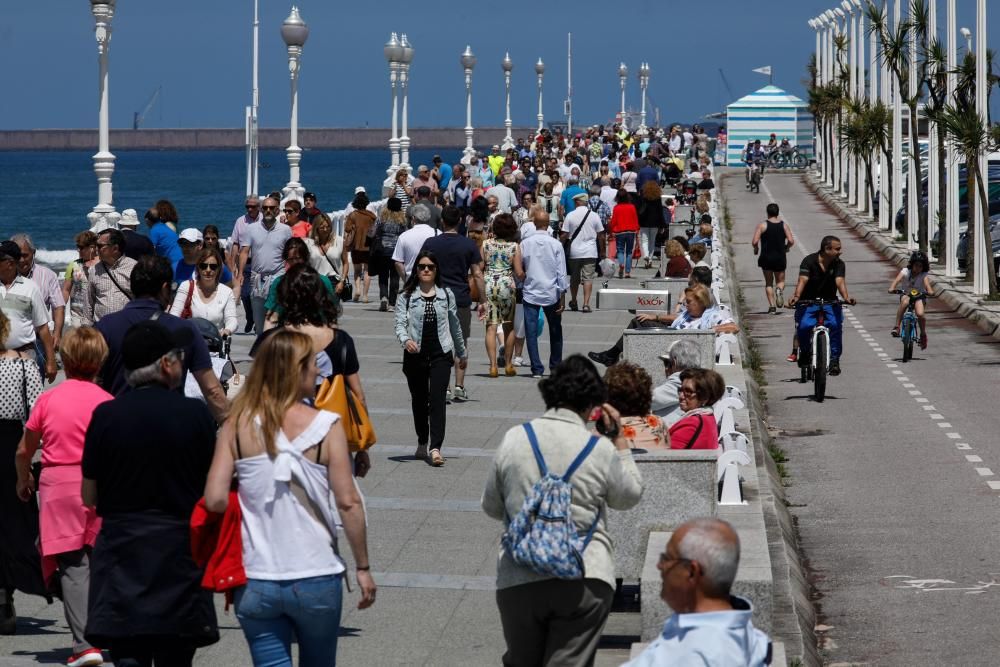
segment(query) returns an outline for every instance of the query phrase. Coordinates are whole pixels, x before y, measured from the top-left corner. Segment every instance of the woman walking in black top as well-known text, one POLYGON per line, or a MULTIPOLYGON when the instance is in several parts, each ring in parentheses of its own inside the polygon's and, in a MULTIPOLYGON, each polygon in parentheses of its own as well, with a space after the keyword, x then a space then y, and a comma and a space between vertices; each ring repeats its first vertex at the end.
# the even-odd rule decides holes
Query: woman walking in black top
POLYGON ((779 216, 779 206, 772 202, 766 207, 767 219, 757 227, 752 240, 752 244, 755 256, 759 254, 758 265, 763 272, 766 296, 769 304, 768 313, 773 314, 784 305, 783 290, 785 285, 786 255, 788 250, 796 244, 790 228, 779 216))

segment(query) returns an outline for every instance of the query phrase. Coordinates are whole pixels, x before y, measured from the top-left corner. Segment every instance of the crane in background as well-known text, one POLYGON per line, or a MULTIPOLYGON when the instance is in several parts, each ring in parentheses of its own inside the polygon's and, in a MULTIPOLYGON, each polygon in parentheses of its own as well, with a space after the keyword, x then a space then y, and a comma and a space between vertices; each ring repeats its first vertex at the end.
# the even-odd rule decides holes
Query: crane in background
POLYGON ((162 85, 157 87, 157 88, 151 96, 141 112, 138 111, 134 112, 133 123, 133 129, 138 130, 143 123, 147 114, 149 113, 161 94, 162 85))

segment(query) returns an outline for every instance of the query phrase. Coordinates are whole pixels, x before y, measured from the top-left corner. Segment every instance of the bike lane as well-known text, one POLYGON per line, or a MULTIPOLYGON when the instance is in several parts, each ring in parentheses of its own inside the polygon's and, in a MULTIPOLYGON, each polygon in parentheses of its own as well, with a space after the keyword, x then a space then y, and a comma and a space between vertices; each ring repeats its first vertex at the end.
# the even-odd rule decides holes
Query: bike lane
POLYGON ((742 172, 724 178, 723 192, 732 222, 732 249, 752 338, 758 344, 767 381, 768 428, 788 456, 788 499, 800 533, 800 543, 811 576, 819 618, 818 634, 826 661, 902 665, 937 664, 995 664, 1000 638, 993 621, 1000 594, 1000 536, 996 530, 1000 499, 1000 447, 996 439, 999 423, 994 395, 1000 343, 932 299, 928 305, 929 348, 903 364, 901 342, 889 335, 898 298, 885 292, 897 270, 846 227, 805 186, 800 175, 767 174, 759 195, 745 191, 742 172), (829 378, 825 403, 811 401, 812 385, 798 383, 798 367, 784 360, 791 348, 793 325, 791 309, 767 316, 762 276, 750 243, 756 225, 765 219, 764 206, 777 202, 798 243, 789 253, 785 296, 793 295, 798 266, 805 254, 818 251, 822 236, 834 233, 843 241, 849 291, 859 304, 845 310, 843 375, 829 378))

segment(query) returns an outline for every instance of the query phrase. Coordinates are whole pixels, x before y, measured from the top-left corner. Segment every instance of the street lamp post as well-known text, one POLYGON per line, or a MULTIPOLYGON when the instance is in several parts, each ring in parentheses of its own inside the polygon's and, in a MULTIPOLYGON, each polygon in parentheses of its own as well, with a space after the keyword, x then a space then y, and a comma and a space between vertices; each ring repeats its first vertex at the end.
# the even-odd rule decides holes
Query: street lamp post
MULTIPOLYGON (((914 235, 919 229, 919 219, 921 198, 920 187, 920 155, 919 136, 913 131, 914 123, 911 117, 907 131, 909 160, 906 189, 907 205, 906 244, 909 251, 915 247, 914 235)), ((917 72, 917 40, 911 36, 909 40, 908 53, 908 62, 909 72, 913 73, 917 72)), ((908 99, 913 100, 918 94, 918 77, 912 74, 908 79, 908 99)), ((911 23, 915 18, 913 5, 909 5, 909 18, 911 23)), ((915 112, 919 123, 919 106, 915 112)))
POLYGON ((302 52, 309 35, 309 28, 302 19, 296 6, 292 6, 290 15, 286 18, 281 27, 281 35, 287 47, 291 85, 291 105, 290 144, 286 150, 289 167, 289 181, 283 190, 284 198, 293 198, 302 201, 304 190, 300 182, 300 164, 302 151, 298 144, 298 77, 302 52))
POLYGON ((641 136, 645 136, 648 131, 646 124, 646 93, 648 86, 650 70, 648 63, 644 62, 640 65, 639 72, 639 76, 641 91, 640 124, 638 130, 641 136))
POLYGON ((399 62, 402 55, 402 48, 397 38, 397 34, 393 31, 389 41, 385 44, 383 51, 389 66, 392 103, 391 136, 389 142, 391 163, 387 170, 386 186, 391 187, 394 182, 394 178, 400 162, 398 128, 397 124, 398 112, 398 102, 397 83, 399 68, 399 62))
MULTIPOLYGON (((852 0, 857 10, 858 18, 857 30, 855 34, 857 42, 857 48, 856 73, 857 77, 855 99, 862 103, 866 98, 865 63, 865 42, 864 38, 865 28, 865 15, 861 0, 852 0)), ((857 211, 862 212, 867 212, 869 200, 866 181, 862 174, 864 166, 860 159, 855 158, 855 172, 858 176, 857 181, 857 211)), ((873 68, 870 76, 875 77, 873 68)))
MULTIPOLYGON (((849 16, 849 26, 847 17, 844 21, 848 39, 847 70, 848 78, 847 96, 853 100, 856 96, 856 70, 857 66, 855 33, 857 27, 853 4, 847 0, 842 0, 841 5, 842 10, 849 16)), ((854 157, 848 157, 846 164, 846 176, 848 205, 855 205, 857 201, 857 172, 854 157)))
MULTIPOLYGON (((816 32, 816 50, 814 64, 814 86, 818 87, 821 83, 820 71, 821 63, 821 37, 817 20, 815 19, 808 19, 808 26, 816 32)), ((813 138, 813 153, 816 158, 817 167, 821 165, 821 154, 819 150, 819 145, 818 136, 819 130, 814 121, 813 138)))
POLYGON ((98 200, 91 212, 87 214, 87 218, 93 228, 117 227, 120 216, 114 208, 112 178, 114 170, 115 156, 110 152, 109 141, 109 121, 108 58, 112 30, 111 25, 115 8, 115 0, 91 0, 91 9, 95 22, 95 37, 98 45, 99 65, 99 142, 98 152, 92 157, 98 184, 98 200))
POLYGON ((504 73, 505 89, 505 118, 504 122, 505 130, 505 136, 501 148, 505 151, 514 147, 514 143, 512 135, 512 123, 510 113, 510 91, 511 75, 513 68, 513 64, 508 51, 503 58, 501 65, 504 73))
MULTIPOLYGON (((976 56, 976 109, 981 122, 989 126, 988 106, 987 24, 986 0, 977 0, 977 15, 975 44, 976 56)), ((988 234, 984 240, 981 233, 972 233, 970 237, 977 242, 975 256, 974 289, 975 294, 987 294, 989 290, 989 279, 986 271, 993 270, 991 244, 988 234)), ((978 169, 980 177, 988 182, 988 152, 981 146, 978 157, 979 165, 978 169)), ((970 209, 969 216, 969 230, 983 230, 982 222, 974 220, 970 209)), ((988 206, 988 202, 980 202, 980 206, 988 206)), ((981 209, 976 217, 982 217, 981 209)))
MULTIPOLYGON (((933 238, 933 230, 937 228, 939 223, 939 166, 938 157, 939 145, 936 124, 932 118, 928 116, 928 167, 927 171, 928 195, 927 217, 928 221, 928 239, 933 238)), ((937 40, 937 0, 931 0, 928 7, 928 29, 927 42, 928 46, 935 44, 937 40)), ((931 62, 929 66, 928 79, 937 81, 938 77, 938 67, 936 62, 931 62)), ((934 261, 932 244, 928 243, 928 252, 930 260, 934 261)))
POLYGON ((473 146, 472 105, 471 89, 473 69, 476 63, 476 58, 468 44, 465 50, 460 57, 460 62, 463 68, 465 76, 466 98, 466 123, 465 128, 466 146, 463 152, 463 162, 467 164, 475 153, 473 146))
POLYGON ((966 27, 960 28, 960 33, 966 41, 966 53, 972 53, 973 42, 972 41, 972 32, 966 27))
MULTIPOLYGON (((896 212, 902 207, 903 187, 902 169, 903 161, 902 138, 902 94, 898 80, 894 75, 892 85, 893 113, 892 158, 893 173, 891 206, 889 212, 888 229, 894 229, 896 212)), ((898 33, 901 23, 901 5, 905 0, 895 0, 893 11, 893 30, 898 33)))
POLYGON ((621 119, 622 127, 627 129, 626 106, 626 86, 628 69, 624 62, 621 62, 618 70, 618 74, 620 79, 621 97, 621 119))
MULTIPOLYGON (((844 158, 843 151, 841 150, 840 129, 840 120, 838 117, 836 134, 837 148, 836 154, 837 160, 837 191, 842 197, 847 197, 847 184, 849 176, 848 172, 849 164, 844 158)), ((844 35, 847 31, 848 23, 845 12, 839 7, 835 7, 832 11, 834 18, 837 34, 844 35)), ((838 66, 836 75, 839 80, 841 72, 839 54, 838 55, 838 66)), ((850 65, 849 58, 847 64, 848 70, 850 65)))
POLYGON ((400 84, 402 96, 401 119, 401 135, 399 139, 401 155, 401 162, 400 167, 410 172, 409 155, 410 139, 408 135, 408 74, 414 54, 414 50, 404 33, 400 38, 401 55, 400 60, 400 84))
MULTIPOLYGON (((959 274, 955 252, 959 237, 958 222, 959 201, 957 153, 952 139, 946 139, 946 213, 945 276, 956 278, 959 274)), ((947 36, 947 46, 946 65, 947 69, 946 82, 948 99, 953 99, 957 88, 957 75, 955 71, 957 60, 957 41, 956 0, 948 0, 946 24, 947 36)))
POLYGON ((538 112, 537 116, 539 133, 543 129, 544 123, 543 105, 542 101, 543 95, 543 85, 544 63, 540 57, 535 65, 535 69, 537 76, 538 98, 538 112))

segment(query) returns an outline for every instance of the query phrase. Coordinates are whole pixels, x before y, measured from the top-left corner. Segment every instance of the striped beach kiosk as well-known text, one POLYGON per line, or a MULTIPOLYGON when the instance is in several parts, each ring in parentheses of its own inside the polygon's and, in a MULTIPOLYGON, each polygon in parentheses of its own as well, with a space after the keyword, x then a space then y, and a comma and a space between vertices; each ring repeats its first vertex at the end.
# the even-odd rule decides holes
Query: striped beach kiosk
POLYGON ((766 145, 771 133, 775 133, 779 142, 786 137, 793 146, 798 146, 801 153, 809 160, 814 159, 813 133, 813 120, 806 102, 773 85, 768 85, 732 103, 727 108, 727 124, 728 140, 726 165, 731 166, 744 166, 741 154, 748 141, 758 139, 766 145))

